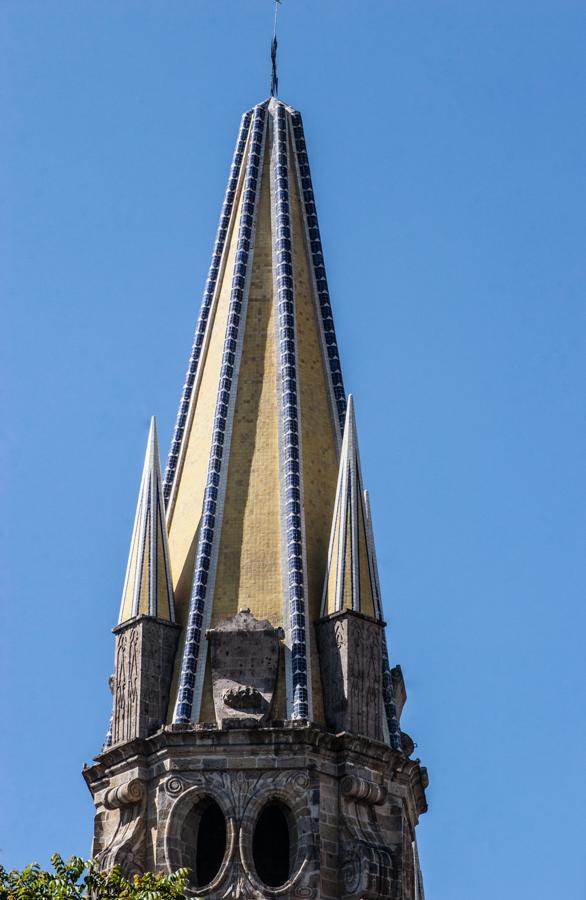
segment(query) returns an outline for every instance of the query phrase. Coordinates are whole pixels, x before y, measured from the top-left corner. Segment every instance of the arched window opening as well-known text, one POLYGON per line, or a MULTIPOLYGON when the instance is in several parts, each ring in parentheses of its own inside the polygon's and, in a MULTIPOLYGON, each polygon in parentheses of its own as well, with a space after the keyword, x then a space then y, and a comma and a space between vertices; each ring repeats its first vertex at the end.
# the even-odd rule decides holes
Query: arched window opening
POLYGON ((212 882, 220 870, 226 851, 227 837, 226 820, 218 804, 210 798, 205 798, 194 806, 185 820, 182 837, 185 853, 184 852, 185 865, 191 869, 191 881, 197 888, 202 888, 212 882))
POLYGON ((255 868, 260 879, 266 886, 276 888, 281 886, 287 882, 291 876, 295 849, 295 837, 292 826, 292 816, 289 810, 280 802, 272 800, 263 808, 257 820, 253 835, 252 849, 255 868))

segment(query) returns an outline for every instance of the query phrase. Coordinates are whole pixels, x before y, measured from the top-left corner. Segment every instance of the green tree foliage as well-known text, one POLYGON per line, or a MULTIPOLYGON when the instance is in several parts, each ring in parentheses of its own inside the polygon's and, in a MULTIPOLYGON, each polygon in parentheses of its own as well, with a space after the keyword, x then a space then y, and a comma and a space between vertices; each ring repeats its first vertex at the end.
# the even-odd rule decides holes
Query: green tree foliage
POLYGON ((170 875, 157 875, 150 873, 134 876, 128 881, 117 867, 107 872, 99 871, 93 861, 88 862, 78 857, 72 857, 67 863, 57 854, 50 859, 55 871, 51 872, 43 871, 36 863, 20 871, 7 871, 0 865, 0 900, 116 900, 181 900, 185 900, 185 892, 188 870, 182 869, 170 875))

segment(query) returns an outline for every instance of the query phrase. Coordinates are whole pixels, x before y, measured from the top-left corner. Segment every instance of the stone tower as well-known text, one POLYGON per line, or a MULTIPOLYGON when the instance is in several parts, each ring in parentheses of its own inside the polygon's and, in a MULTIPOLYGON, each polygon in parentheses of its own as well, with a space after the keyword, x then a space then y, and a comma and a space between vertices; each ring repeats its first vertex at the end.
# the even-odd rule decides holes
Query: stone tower
POLYGON ((116 635, 112 720, 104 749, 84 774, 96 806, 93 851, 105 868, 119 863, 128 873, 190 867, 192 894, 212 898, 382 898, 423 900, 414 830, 425 807, 426 770, 411 756, 414 744, 398 725, 406 694, 400 666, 390 667, 369 504, 362 476, 352 400, 344 390, 301 117, 298 112, 273 97, 243 115, 164 479, 161 475, 155 424, 151 426, 116 635))

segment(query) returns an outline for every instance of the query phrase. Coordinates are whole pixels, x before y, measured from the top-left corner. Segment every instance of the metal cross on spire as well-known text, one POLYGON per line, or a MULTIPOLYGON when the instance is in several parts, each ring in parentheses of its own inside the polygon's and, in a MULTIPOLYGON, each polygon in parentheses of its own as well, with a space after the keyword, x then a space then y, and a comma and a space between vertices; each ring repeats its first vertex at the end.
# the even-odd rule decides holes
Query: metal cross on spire
POLYGON ((273 37, 271 47, 271 61, 272 65, 271 86, 270 93, 271 97, 276 97, 278 93, 277 57, 277 26, 278 10, 282 0, 274 0, 274 22, 273 37))

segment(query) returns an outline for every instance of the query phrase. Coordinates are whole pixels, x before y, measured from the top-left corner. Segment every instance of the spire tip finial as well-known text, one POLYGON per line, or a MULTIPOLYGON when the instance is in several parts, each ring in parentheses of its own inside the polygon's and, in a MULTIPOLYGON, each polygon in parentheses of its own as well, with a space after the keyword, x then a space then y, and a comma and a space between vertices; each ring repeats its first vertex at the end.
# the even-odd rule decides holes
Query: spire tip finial
POLYGON ((278 44, 277 39, 277 26, 278 10, 282 0, 274 0, 274 21, 273 36, 271 46, 271 58, 272 70, 270 96, 273 97, 277 97, 278 93, 277 57, 277 48, 278 44))

